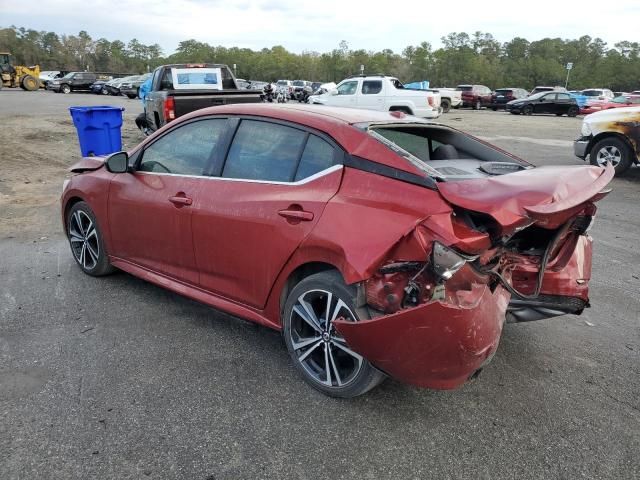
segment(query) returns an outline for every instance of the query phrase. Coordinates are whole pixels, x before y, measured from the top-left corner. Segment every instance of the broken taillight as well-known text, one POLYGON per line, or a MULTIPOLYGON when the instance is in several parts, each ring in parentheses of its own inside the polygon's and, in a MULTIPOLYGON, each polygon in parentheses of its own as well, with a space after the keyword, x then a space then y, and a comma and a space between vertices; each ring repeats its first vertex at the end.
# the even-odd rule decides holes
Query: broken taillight
POLYGON ((167 122, 172 120, 176 118, 175 111, 175 101, 173 97, 169 97, 165 99, 163 107, 164 117, 167 122))

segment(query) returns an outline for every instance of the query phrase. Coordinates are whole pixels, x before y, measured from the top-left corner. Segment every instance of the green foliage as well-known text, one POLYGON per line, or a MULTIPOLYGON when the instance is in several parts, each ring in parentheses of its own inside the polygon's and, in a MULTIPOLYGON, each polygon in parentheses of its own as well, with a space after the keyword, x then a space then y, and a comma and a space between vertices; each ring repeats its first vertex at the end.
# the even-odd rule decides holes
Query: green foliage
POLYGON ((382 73, 394 75, 404 82, 428 80, 435 86, 454 86, 461 83, 478 83, 494 88, 509 86, 530 89, 537 85, 564 85, 567 72, 564 67, 568 61, 575 64, 570 76, 569 88, 608 87, 614 90, 630 91, 640 88, 640 44, 636 42, 618 42, 610 49, 602 39, 583 36, 577 39, 546 38, 531 42, 518 36, 501 45, 491 34, 478 31, 473 33, 453 32, 441 38, 442 47, 435 50, 428 42, 406 47, 400 55, 388 49, 380 51, 354 50, 343 39, 333 51, 322 53, 307 51, 297 54, 288 51, 280 45, 256 51, 245 48, 214 46, 192 39, 181 41, 174 53, 165 58, 159 44, 145 45, 134 38, 127 43, 100 38, 94 41, 85 30, 73 36, 13 27, 0 29, 0 51, 10 51, 14 56, 16 64, 32 65, 39 64, 43 70, 82 70, 141 73, 165 63, 223 63, 230 66, 237 65, 237 77, 269 81, 280 79, 306 79, 316 81, 339 81, 350 75, 360 73, 360 65, 365 65, 365 73, 382 73))

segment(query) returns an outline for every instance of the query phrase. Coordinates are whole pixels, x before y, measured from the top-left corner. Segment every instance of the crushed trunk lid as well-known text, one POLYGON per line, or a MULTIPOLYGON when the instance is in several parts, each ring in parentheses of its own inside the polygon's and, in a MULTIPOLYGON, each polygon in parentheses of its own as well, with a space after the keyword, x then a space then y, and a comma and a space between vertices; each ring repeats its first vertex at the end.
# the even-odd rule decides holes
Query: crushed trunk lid
POLYGON ((438 183, 438 188, 444 199, 453 205, 472 211, 488 214, 500 224, 503 235, 508 235, 533 222, 542 227, 555 228, 580 212, 587 202, 594 202, 600 200, 610 191, 604 189, 614 176, 614 168, 609 164, 606 168, 582 166, 546 166, 498 176, 452 182, 438 183))

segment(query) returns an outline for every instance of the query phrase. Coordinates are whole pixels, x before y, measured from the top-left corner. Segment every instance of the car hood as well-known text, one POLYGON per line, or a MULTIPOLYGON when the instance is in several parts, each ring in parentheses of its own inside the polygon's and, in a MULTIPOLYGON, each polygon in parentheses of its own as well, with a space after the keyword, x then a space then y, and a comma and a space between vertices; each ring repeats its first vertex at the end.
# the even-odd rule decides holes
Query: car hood
POLYGON ((556 228, 580 212, 588 201, 597 201, 609 192, 604 190, 614 175, 614 168, 610 165, 605 168, 584 166, 546 166, 498 176, 453 182, 438 183, 438 189, 445 200, 454 205, 465 209, 490 215, 497 221, 501 228, 501 235, 510 235, 522 228, 533 223, 546 228, 556 228))
POLYGON ((588 115, 584 118, 584 122, 603 122, 615 120, 619 122, 630 121, 640 121, 640 107, 622 107, 614 109, 608 109, 588 115))
POLYGON ((510 105, 522 104, 527 102, 527 100, 525 99, 514 99, 516 100, 512 100, 508 102, 506 103, 510 105))

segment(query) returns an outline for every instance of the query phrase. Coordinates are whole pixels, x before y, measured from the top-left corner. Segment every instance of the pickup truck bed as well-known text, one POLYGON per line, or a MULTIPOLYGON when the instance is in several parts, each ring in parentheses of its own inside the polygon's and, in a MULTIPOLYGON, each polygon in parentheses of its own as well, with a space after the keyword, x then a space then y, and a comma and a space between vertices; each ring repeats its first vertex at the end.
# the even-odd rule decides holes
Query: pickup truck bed
POLYGON ((174 64, 159 67, 153 72, 151 87, 144 100, 146 126, 149 131, 155 131, 176 118, 199 109, 213 106, 240 103, 256 103, 261 102, 261 92, 256 90, 239 89, 234 76, 226 65, 212 64, 174 64), (174 86, 174 80, 179 83, 174 86))

